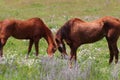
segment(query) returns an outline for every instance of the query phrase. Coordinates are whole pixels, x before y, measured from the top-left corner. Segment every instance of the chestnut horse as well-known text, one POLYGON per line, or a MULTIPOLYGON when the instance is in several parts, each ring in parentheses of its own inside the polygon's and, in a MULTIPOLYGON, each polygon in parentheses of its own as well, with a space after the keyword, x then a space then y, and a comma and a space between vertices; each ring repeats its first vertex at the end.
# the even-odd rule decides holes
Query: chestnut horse
POLYGON ((58 50, 62 53, 63 56, 67 55, 65 46, 64 41, 68 44, 71 50, 70 55, 71 55, 70 58, 70 62, 72 65, 72 61, 73 59, 76 63, 77 56, 76 58, 76 51, 79 46, 83 44, 90 43, 92 43, 98 41, 104 37, 106 37, 106 41, 107 40, 110 53, 110 57, 109 62, 110 63, 112 62, 114 57, 115 57, 115 63, 119 62, 118 61, 118 53, 119 53, 117 45, 117 41, 119 37, 120 33, 120 20, 113 17, 106 16, 106 17, 101 18, 97 20, 90 22, 86 22, 77 18, 75 18, 71 19, 67 22, 57 31, 56 36, 56 41, 58 46, 58 50))
POLYGON ((4 56, 3 55, 3 48, 6 42, 10 36, 12 36, 17 39, 27 39, 29 40, 29 44, 27 56, 27 58, 31 50, 33 44, 35 44, 36 56, 38 56, 38 51, 39 53, 38 47, 39 39, 43 38, 47 41, 48 45, 48 47, 47 52, 50 57, 52 57, 54 52, 56 51, 56 46, 55 41, 53 35, 51 31, 44 23, 40 18, 32 18, 24 21, 18 20, 11 20, 7 19, 1 22, 0 23, 0 57, 4 56))

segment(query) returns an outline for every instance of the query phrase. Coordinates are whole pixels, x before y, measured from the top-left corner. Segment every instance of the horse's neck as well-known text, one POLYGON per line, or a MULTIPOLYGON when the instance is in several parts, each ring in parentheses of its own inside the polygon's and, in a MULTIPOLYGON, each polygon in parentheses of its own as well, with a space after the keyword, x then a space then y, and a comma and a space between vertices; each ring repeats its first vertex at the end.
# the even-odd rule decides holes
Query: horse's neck
POLYGON ((47 34, 45 36, 46 42, 47 40, 48 45, 54 45, 55 44, 54 41, 52 32, 49 30, 47 30, 45 34, 47 34))

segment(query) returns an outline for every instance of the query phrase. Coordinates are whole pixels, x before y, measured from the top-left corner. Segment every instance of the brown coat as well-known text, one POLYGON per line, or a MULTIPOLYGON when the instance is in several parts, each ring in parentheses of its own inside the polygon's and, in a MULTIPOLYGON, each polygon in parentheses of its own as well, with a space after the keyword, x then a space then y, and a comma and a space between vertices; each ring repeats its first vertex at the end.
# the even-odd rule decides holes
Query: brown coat
POLYGON ((66 51, 64 41, 70 46, 71 52, 70 51, 71 56, 70 60, 72 60, 73 56, 76 62, 76 51, 79 46, 83 44, 90 43, 92 43, 98 41, 104 37, 106 37, 108 44, 110 52, 110 58, 109 62, 111 63, 113 59, 113 56, 115 56, 116 60, 115 62, 117 63, 118 61, 118 54, 117 41, 120 34, 120 20, 113 17, 106 16, 106 17, 101 18, 97 20, 90 22, 86 22, 80 19, 76 18, 71 19, 68 21, 57 31, 56 36, 56 42, 57 42, 59 49, 58 47, 59 51, 63 54, 66 54, 66 51), (61 44, 62 46, 62 47, 60 46, 61 44))

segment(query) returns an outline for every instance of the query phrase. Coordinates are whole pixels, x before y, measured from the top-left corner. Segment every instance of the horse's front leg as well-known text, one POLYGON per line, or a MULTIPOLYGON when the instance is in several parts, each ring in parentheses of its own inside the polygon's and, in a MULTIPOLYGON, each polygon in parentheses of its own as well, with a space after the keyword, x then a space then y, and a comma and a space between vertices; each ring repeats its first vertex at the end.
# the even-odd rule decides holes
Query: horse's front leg
POLYGON ((76 53, 77 47, 71 46, 70 49, 71 47, 70 58, 70 62, 69 67, 72 68, 72 67, 73 61, 76 68, 76 62, 77 58, 76 53))
POLYGON ((35 39, 34 41, 35 45, 36 55, 37 58, 39 51, 38 46, 39 48, 38 43, 39 45, 39 39, 35 39))
POLYGON ((29 54, 31 51, 33 43, 33 40, 31 38, 29 42, 28 52, 26 58, 28 58, 29 54))

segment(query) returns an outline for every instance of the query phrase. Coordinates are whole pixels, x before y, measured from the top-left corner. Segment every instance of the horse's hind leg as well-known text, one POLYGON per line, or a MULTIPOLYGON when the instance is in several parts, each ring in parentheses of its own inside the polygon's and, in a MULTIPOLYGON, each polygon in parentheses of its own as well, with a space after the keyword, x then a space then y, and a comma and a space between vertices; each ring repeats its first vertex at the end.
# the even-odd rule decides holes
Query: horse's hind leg
POLYGON ((6 38, 2 38, 0 41, 0 57, 4 56, 3 55, 3 48, 6 43, 6 42, 8 38, 4 39, 6 38))
POLYGON ((31 38, 29 42, 28 52, 26 58, 28 58, 29 54, 31 51, 32 46, 33 44, 33 40, 31 38))
MULTIPOLYGON (((112 54, 113 54, 112 59, 112 61, 114 56, 115 58, 115 63, 119 62, 118 61, 118 56, 119 52, 117 46, 117 42, 113 42, 112 44, 111 42, 112 54)), ((111 60, 110 63, 112 62, 111 60)))
POLYGON ((109 64, 111 64, 113 60, 114 55, 111 43, 109 42, 108 41, 109 52, 110 50, 110 55, 109 64))
POLYGON ((118 54, 119 52, 117 46, 117 39, 113 38, 109 39, 111 38, 106 38, 108 42, 109 52, 110 50, 110 55, 109 64, 111 64, 113 60, 113 59, 115 55, 115 63, 119 62, 118 61, 118 54))
POLYGON ((2 46, 3 48, 1 41, 0 42, 0 57, 4 56, 3 55, 2 46))
POLYGON ((114 51, 115 59, 115 63, 119 62, 118 61, 118 57, 119 51, 117 47, 117 43, 112 47, 114 47, 114 51))

